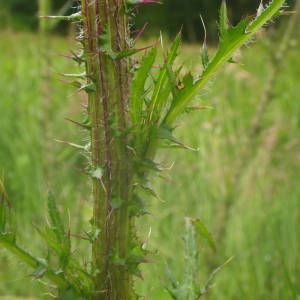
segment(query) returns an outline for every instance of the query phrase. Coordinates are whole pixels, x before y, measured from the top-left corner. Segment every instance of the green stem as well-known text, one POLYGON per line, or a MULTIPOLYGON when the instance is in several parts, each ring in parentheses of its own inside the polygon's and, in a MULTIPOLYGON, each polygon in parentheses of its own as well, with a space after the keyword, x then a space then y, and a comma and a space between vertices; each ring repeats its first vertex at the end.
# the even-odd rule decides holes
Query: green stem
POLYGON ((93 178, 93 192, 94 210, 93 223, 96 236, 93 246, 93 264, 96 275, 95 284, 96 288, 95 299, 131 299, 131 278, 126 261, 129 256, 130 244, 130 223, 128 209, 128 203, 130 199, 130 190, 132 174, 130 161, 127 149, 127 138, 125 134, 128 121, 127 111, 128 101, 128 87, 130 79, 127 59, 115 60, 100 49, 99 39, 106 27, 110 33, 110 46, 114 52, 126 50, 127 20, 123 1, 119 0, 82 0, 82 14, 84 22, 84 41, 86 56, 86 71, 88 82, 95 84, 95 91, 88 93, 88 113, 91 119, 92 126, 91 133, 91 162, 93 170, 102 169, 104 174, 102 178, 93 178), (121 203, 120 207, 112 207, 113 200, 121 203), (126 262, 121 264, 116 261, 126 262))

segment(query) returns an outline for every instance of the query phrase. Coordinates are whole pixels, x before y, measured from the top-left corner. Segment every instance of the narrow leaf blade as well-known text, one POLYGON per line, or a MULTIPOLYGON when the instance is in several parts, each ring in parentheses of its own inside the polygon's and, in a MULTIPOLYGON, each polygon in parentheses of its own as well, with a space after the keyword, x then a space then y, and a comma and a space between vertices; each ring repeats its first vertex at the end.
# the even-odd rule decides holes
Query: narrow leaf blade
POLYGON ((142 59, 141 66, 136 73, 132 83, 130 103, 130 112, 133 125, 137 126, 137 125, 141 124, 142 117, 143 101, 143 97, 145 93, 145 87, 146 81, 149 75, 148 75, 152 67, 157 55, 157 47, 155 47, 142 59))
POLYGON ((49 190, 48 197, 48 212, 50 219, 53 232, 54 232, 57 239, 61 244, 64 239, 65 237, 65 232, 64 228, 59 212, 57 208, 56 202, 53 193, 50 191, 49 190))

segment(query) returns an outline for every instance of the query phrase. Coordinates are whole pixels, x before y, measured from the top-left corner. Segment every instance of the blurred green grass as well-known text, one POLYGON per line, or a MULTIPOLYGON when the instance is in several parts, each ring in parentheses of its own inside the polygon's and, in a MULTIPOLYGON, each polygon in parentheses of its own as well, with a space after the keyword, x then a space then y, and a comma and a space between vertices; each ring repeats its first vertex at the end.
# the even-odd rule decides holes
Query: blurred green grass
MULTIPOLYGON (((144 281, 136 284, 137 290, 149 295, 149 299, 169 299, 163 288, 166 261, 174 271, 179 278, 184 265, 182 237, 185 216, 200 218, 217 240, 217 252, 213 253, 206 244, 202 244, 199 271, 204 282, 211 270, 233 255, 234 259, 218 276, 209 299, 298 299, 300 295, 300 259, 299 255, 300 239, 299 227, 300 219, 299 201, 300 197, 300 87, 299 83, 300 65, 298 54, 299 46, 291 46, 280 71, 276 73, 271 98, 260 119, 261 129, 257 135, 250 133, 266 88, 268 77, 273 67, 265 44, 259 42, 250 49, 243 49, 239 64, 229 64, 201 94, 195 104, 212 107, 187 114, 178 122, 177 136, 186 144, 200 150, 196 152, 184 150, 162 150, 158 159, 168 166, 174 165, 169 174, 170 180, 155 179, 155 187, 163 202, 151 199, 146 200, 151 209, 151 215, 138 221, 138 226, 141 236, 146 236, 151 228, 150 248, 158 251, 159 255, 154 257, 155 263, 143 267, 144 281)), ((56 143, 53 139, 68 140, 80 143, 85 139, 84 134, 64 118, 80 119, 80 103, 85 101, 84 96, 75 94, 72 88, 60 82, 59 72, 73 72, 74 66, 58 54, 74 48, 73 41, 56 37, 52 37, 49 50, 51 76, 47 79, 50 87, 45 101, 43 86, 40 75, 41 61, 38 37, 33 34, 2 32, 0 38, 1 75, 0 80, 0 171, 4 176, 9 196, 17 215, 17 224, 22 243, 31 247, 35 253, 41 253, 40 244, 30 223, 44 222, 47 186, 54 190, 66 219, 70 210, 72 228, 78 231, 89 218, 89 192, 88 179, 78 171, 84 164, 83 158, 67 146, 56 143)), ((42 285, 29 278, 27 269, 1 250, 0 267, 0 295, 32 296, 38 298, 47 297, 42 285)), ((184 45, 180 59, 196 73, 200 68, 200 45, 184 45)))

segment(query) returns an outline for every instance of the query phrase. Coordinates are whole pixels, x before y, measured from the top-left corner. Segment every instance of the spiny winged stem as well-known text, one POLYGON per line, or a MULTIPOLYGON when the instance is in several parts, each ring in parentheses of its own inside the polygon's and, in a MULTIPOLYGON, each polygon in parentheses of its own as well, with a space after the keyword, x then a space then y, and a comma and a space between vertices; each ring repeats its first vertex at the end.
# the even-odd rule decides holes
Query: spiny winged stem
POLYGON ((101 48, 100 40, 106 34, 109 40, 107 46, 114 52, 121 52, 126 50, 126 42, 128 29, 127 18, 123 1, 117 0, 82 0, 83 34, 86 59, 86 71, 89 89, 88 96, 88 113, 91 123, 91 171, 93 186, 94 213, 93 218, 94 235, 93 250, 93 263, 96 280, 97 299, 130 299, 131 291, 131 276, 126 263, 129 255, 130 241, 130 226, 128 208, 131 193, 130 189, 132 176, 131 164, 128 152, 126 135, 127 123, 128 90, 130 83, 130 78, 127 58, 116 59, 101 48))

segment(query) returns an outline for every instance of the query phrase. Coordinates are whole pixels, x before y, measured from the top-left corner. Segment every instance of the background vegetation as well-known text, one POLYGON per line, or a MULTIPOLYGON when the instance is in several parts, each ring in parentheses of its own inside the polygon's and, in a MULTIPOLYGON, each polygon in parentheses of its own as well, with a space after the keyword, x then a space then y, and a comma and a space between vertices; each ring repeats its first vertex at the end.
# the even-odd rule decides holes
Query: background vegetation
MULTIPOLYGON (((217 36, 214 36, 217 30, 218 11, 220 6, 221 1, 203 0, 162 0, 163 5, 156 5, 144 7, 139 9, 140 13, 137 20, 137 26, 141 26, 148 22, 149 26, 145 32, 147 36, 156 35, 162 30, 168 34, 173 35, 177 33, 179 28, 183 25, 183 34, 185 39, 191 42, 199 40, 203 33, 201 26, 199 26, 199 15, 202 13, 209 32, 209 38, 213 40, 217 40, 217 36)), ((37 1, 23 0, 11 0, 0 3, 0 15, 2 14, 0 26, 12 26, 19 29, 24 27, 32 29, 37 28, 38 22, 37 23, 38 8, 37 1)), ((228 1, 230 18, 234 24, 239 21, 240 17, 249 14, 254 14, 260 0, 255 1, 243 0, 236 0, 234 1, 228 1)), ((62 0, 52 0, 52 10, 55 11, 62 7, 68 1, 62 0)), ((62 23, 58 28, 57 32, 65 32, 66 23, 62 23)), ((293 6, 296 0, 286 0, 287 6, 293 6)), ((77 0, 73 0, 73 7, 77 5, 77 0)))
MULTIPOLYGON (((201 108, 180 120, 186 123, 183 129, 178 129, 179 137, 188 145, 199 149, 199 151, 168 150, 160 158, 168 167, 174 163, 171 180, 156 180, 156 189, 162 201, 149 200, 150 211, 153 215, 139 224, 141 236, 146 236, 151 228, 150 247, 157 250, 165 259, 143 267, 145 282, 137 282, 137 289, 153 299, 169 299, 161 284, 167 261, 178 277, 181 273, 184 265, 181 235, 185 216, 200 218, 212 232, 218 248, 214 254, 203 241, 201 267, 204 281, 212 267, 220 264, 233 255, 234 259, 219 275, 217 282, 210 295, 209 299, 296 299, 300 298, 300 258, 298 252, 300 245, 299 223, 300 217, 299 203, 300 193, 300 88, 299 33, 296 29, 287 42, 288 51, 277 58, 287 23, 282 23, 277 33, 266 32, 251 49, 244 49, 237 59, 239 64, 229 64, 200 98, 196 104, 201 108)), ((21 0, 6 2, 6 20, 0 35, 1 76, 0 81, 0 171, 5 180, 8 195, 16 215, 17 227, 25 244, 31 244, 35 253, 39 251, 38 241, 31 223, 43 223, 46 199, 46 187, 50 186, 57 196, 61 210, 66 216, 71 215, 79 217, 70 219, 70 225, 76 233, 82 229, 82 221, 89 217, 87 178, 80 171, 84 162, 76 152, 53 139, 81 141, 85 136, 65 118, 77 119, 80 115, 80 104, 86 101, 85 97, 77 94, 60 80, 59 73, 72 70, 72 64, 58 54, 74 48, 74 38, 50 36, 50 75, 47 79, 49 91, 42 77, 40 39, 34 32, 18 32, 15 28, 22 28, 25 23, 34 29, 36 6, 21 0)), ((200 11, 214 30, 218 1, 191 1, 185 6, 194 13, 183 12, 178 3, 183 1, 171 1, 158 8, 143 9, 143 18, 155 17, 150 21, 168 29, 171 34, 178 29, 182 17, 191 16, 197 37, 202 30, 198 21, 200 11)), ((33 279, 28 285, 28 270, 0 249, 0 295, 14 295, 41 298, 44 287, 33 279)), ((184 44, 184 54, 180 59, 195 70, 199 70, 199 44, 184 44)), ((231 5, 233 16, 239 16, 242 11, 251 11, 253 1, 237 1, 231 5)), ((187 39, 194 39, 193 34, 186 32, 187 39)))

